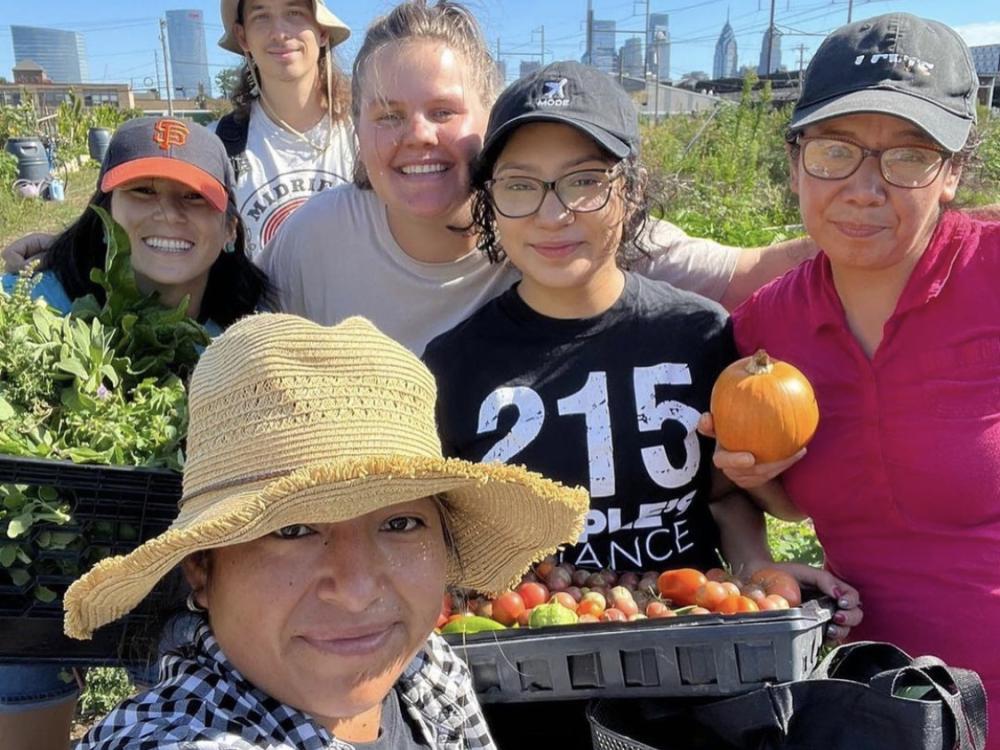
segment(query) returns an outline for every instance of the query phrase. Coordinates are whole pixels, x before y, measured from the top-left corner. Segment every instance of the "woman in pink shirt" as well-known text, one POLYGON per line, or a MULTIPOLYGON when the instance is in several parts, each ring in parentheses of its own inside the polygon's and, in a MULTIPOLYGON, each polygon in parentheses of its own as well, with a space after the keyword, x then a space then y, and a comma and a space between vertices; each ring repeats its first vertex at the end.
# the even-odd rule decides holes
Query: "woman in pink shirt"
MULTIPOLYGON (((825 39, 809 66, 788 134, 792 190, 798 195, 804 226, 823 252, 756 293, 733 314, 737 344, 744 355, 760 348, 799 367, 813 383, 820 409, 820 426, 808 449, 786 462, 755 465, 752 454, 718 451, 715 461, 735 482, 758 493, 763 505, 779 516, 812 518, 832 572, 859 588, 866 616, 851 638, 892 641, 913 655, 933 653, 952 665, 977 669, 986 684, 992 719, 1000 722, 1000 652, 993 643, 1000 626, 1000 294, 1000 223, 981 222, 945 208, 955 197, 964 165, 974 149, 977 78, 968 48, 950 27, 895 12, 844 26, 825 39), (782 472, 781 485, 766 481, 782 472)), ((1000 732, 988 747, 1000 748, 1000 732)))

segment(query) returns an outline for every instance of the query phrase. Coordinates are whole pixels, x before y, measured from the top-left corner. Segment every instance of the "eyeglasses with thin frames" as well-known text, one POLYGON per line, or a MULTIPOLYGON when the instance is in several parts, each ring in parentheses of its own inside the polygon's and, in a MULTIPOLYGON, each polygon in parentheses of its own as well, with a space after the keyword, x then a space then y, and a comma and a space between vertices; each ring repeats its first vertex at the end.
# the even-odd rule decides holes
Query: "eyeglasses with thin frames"
POLYGON ((562 206, 575 213, 586 213, 600 210, 606 206, 610 197, 613 182, 621 176, 617 166, 605 170, 589 169, 570 172, 553 181, 548 181, 526 176, 502 177, 486 181, 485 188, 495 209, 506 218, 523 218, 534 214, 540 209, 549 191, 553 191, 562 206))
POLYGON ((880 172, 885 181, 894 186, 907 189, 916 189, 928 186, 937 178, 944 164, 954 154, 945 150, 921 146, 901 146, 878 150, 868 148, 849 139, 817 136, 798 136, 795 141, 802 150, 801 162, 805 172, 815 178, 826 180, 846 179, 855 173, 867 156, 878 158, 880 172))

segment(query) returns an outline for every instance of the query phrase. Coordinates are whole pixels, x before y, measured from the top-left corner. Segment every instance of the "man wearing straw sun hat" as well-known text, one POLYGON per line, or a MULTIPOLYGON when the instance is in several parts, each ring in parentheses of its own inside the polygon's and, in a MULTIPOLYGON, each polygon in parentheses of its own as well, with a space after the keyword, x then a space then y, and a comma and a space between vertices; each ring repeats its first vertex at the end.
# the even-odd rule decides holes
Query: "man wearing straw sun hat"
POLYGON ((192 589, 188 606, 204 615, 192 641, 163 658, 160 684, 123 702, 81 740, 79 750, 119 748, 435 748, 493 748, 493 744, 474 695, 468 669, 432 631, 447 583, 489 592, 505 589, 534 561, 579 535, 587 507, 587 495, 519 468, 442 459, 434 419, 435 384, 430 374, 414 356, 359 317, 329 329, 289 315, 261 314, 235 324, 207 348, 191 379, 187 466, 178 516, 168 530, 125 556, 102 561, 68 590, 65 600, 67 634, 80 639, 132 610, 165 574, 179 564, 192 589))

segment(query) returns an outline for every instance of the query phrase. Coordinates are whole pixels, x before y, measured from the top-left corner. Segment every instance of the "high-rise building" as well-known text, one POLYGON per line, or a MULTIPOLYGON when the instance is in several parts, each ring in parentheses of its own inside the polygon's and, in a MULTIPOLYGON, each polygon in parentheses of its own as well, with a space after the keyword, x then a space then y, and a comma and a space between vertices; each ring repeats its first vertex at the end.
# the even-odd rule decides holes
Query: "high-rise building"
POLYGON ((649 18, 649 33, 646 42, 647 69, 650 74, 657 75, 660 80, 670 80, 670 48, 669 15, 664 13, 650 13, 649 18))
POLYGON ((171 66, 172 84, 175 95, 186 98, 194 98, 202 92, 207 96, 211 96, 211 78, 208 65, 203 14, 201 10, 167 10, 166 14, 167 30, 171 66))
POLYGON ((625 75, 636 78, 642 78, 643 74, 643 47, 641 37, 629 37, 625 42, 619 53, 621 56, 621 64, 625 75))
POLYGON ((593 20, 591 32, 591 65, 607 73, 617 73, 617 48, 615 40, 616 32, 616 20, 593 20))
POLYGON ((521 60, 519 67, 519 77, 524 77, 541 69, 541 62, 537 60, 521 60))
POLYGON ((56 83, 83 83, 89 79, 84 38, 80 33, 49 28, 12 25, 11 30, 14 52, 15 64, 27 60, 33 61, 42 67, 49 79, 56 83))
POLYGON ((496 63, 497 74, 500 81, 502 85, 506 85, 507 75, 507 68, 506 61, 502 60, 497 60, 496 63))
POLYGON ((736 37, 727 15, 727 20, 716 43, 713 70, 713 79, 737 77, 738 58, 736 37))
POLYGON ((772 25, 765 33, 762 42, 759 65, 758 66, 758 74, 763 76, 778 72, 781 66, 781 42, 782 32, 772 25), (770 47, 770 59, 768 59, 768 50, 770 47))
POLYGON ((993 44, 970 47, 970 50, 972 54, 975 66, 978 74, 986 76, 1000 74, 1000 44, 993 44))

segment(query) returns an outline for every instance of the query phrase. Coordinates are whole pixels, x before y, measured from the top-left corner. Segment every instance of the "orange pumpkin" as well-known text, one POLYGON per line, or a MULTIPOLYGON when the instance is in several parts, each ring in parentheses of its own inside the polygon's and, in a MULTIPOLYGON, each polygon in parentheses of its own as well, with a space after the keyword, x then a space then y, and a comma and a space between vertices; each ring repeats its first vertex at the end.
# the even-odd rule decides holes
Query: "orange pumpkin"
POLYGON ((770 358, 764 350, 758 350, 754 355, 734 362, 721 373, 712 390, 710 406, 718 442, 726 451, 750 451, 758 462, 766 463, 791 457, 809 442, 818 426, 819 414, 813 389, 804 375, 792 365, 770 358))

